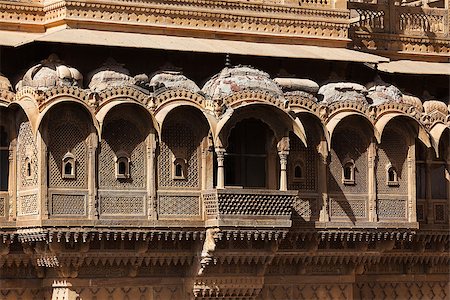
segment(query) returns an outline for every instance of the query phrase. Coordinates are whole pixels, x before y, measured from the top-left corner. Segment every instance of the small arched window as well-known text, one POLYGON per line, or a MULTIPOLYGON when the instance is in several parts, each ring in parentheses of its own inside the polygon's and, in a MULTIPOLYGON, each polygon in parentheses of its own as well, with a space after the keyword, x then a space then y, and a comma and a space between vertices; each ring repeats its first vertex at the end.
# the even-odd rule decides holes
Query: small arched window
POLYGON ((25 174, 27 178, 30 178, 32 175, 32 165, 31 160, 28 156, 25 160, 26 168, 26 174, 25 174))
POLYGON ((399 185, 398 178, 397 170, 392 165, 388 165, 386 169, 387 169, 387 175, 386 173, 387 179, 387 185, 390 186, 397 186, 399 185))
POLYGON ((349 161, 345 162, 343 167, 342 174, 342 180, 345 185, 354 185, 355 183, 355 165, 353 160, 347 160, 349 161))
POLYGON ((62 162, 62 178, 67 179, 74 179, 76 174, 75 171, 76 171, 75 162, 75 158, 73 154, 69 152, 67 152, 64 156, 62 162))
POLYGON ((116 178, 119 179, 125 179, 130 178, 130 160, 129 156, 125 153, 120 151, 117 155, 116 160, 116 178))
POLYGON ((173 162, 173 170, 172 175, 173 179, 182 179, 180 180, 186 179, 187 167, 186 160, 181 158, 175 158, 173 162))
POLYGON ((293 182, 299 182, 303 181, 305 177, 305 173, 304 164, 302 161, 297 161, 292 165, 293 169, 292 173, 293 182))

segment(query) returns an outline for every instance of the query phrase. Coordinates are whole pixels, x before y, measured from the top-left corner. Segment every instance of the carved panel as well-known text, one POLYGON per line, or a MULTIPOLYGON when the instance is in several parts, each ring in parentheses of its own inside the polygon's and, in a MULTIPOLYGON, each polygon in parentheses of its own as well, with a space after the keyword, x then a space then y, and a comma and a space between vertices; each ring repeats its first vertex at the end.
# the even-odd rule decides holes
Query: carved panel
POLYGON ((401 199, 379 199, 378 202, 378 216, 381 218, 393 218, 402 219, 406 218, 406 202, 408 201, 401 199))
POLYGON ((159 201, 159 214, 162 215, 172 216, 173 215, 200 215, 200 205, 199 196, 168 195, 161 195, 158 197, 159 201))
POLYGON ((18 137, 18 163, 19 163, 18 167, 20 179, 19 182, 20 186, 24 188, 31 187, 36 185, 38 180, 38 163, 37 148, 31 128, 30 122, 27 121, 20 124, 19 132, 18 137))
POLYGON ((362 218, 366 217, 367 208, 366 207, 366 200, 359 200, 337 199, 331 199, 330 204, 331 207, 330 212, 331 217, 347 217, 351 218, 358 217, 362 218))
POLYGON ((330 283, 328 284, 289 284, 269 285, 265 285, 258 298, 257 299, 321 299, 352 299, 352 284, 338 284, 330 283))
POLYGON ((146 155, 145 138, 138 129, 132 122, 122 119, 118 119, 110 122, 105 126, 103 138, 100 145, 99 164, 99 188, 121 189, 140 188, 145 188, 146 184, 145 175, 146 177, 146 155), (130 161, 129 178, 119 179, 116 178, 115 163, 115 158, 118 152, 124 152, 130 155, 130 161))
POLYGON ((354 292, 354 297, 358 299, 378 299, 382 300, 393 299, 415 299, 419 300, 424 299, 448 299, 449 293, 449 282, 436 281, 428 282, 419 281, 409 282, 382 282, 372 281, 374 282, 357 283, 354 292))
POLYGON ((292 190, 313 191, 317 191, 317 168, 318 154, 315 148, 317 141, 308 139, 309 146, 306 148, 300 140, 295 136, 291 134, 290 137, 290 150, 288 158, 289 162, 289 189, 292 190), (303 162, 304 172, 303 179, 299 181, 295 181, 293 177, 293 169, 298 161, 303 162))
POLYGON ((71 195, 57 194, 53 194, 51 198, 51 213, 54 215, 86 215, 86 195, 71 195))
POLYGON ((145 196, 100 196, 100 215, 145 215, 145 196))
POLYGON ((447 206, 446 203, 436 203, 432 206, 434 206, 434 218, 436 223, 446 223, 448 220, 447 206))
POLYGON ((4 210, 6 210, 5 205, 6 207, 6 197, 2 197, 1 195, 0 200, 0 217, 4 217, 6 215, 6 211, 4 210))
POLYGON ((49 153, 49 187, 83 188, 87 188, 87 149, 85 141, 86 133, 83 133, 75 124, 65 123, 58 126, 50 127, 49 134, 50 138, 49 153), (72 179, 63 178, 62 162, 64 155, 69 152, 72 153, 75 159, 76 177, 72 179))
POLYGON ((297 197, 294 201, 293 205, 293 209, 299 217, 309 221, 310 220, 314 220, 318 218, 318 214, 317 199, 313 198, 305 198, 297 197))
POLYGON ((158 171, 159 185, 162 187, 187 187, 198 188, 200 184, 199 169, 200 171, 200 162, 199 155, 200 139, 196 137, 193 131, 188 124, 182 123, 169 123, 164 129, 160 149, 160 154, 158 160, 158 171), (174 158, 180 158, 186 160, 187 164, 187 173, 184 179, 174 179, 172 175, 173 161, 174 158))
POLYGON ((399 194, 406 195, 408 192, 407 155, 408 157, 408 146, 404 137, 396 131, 387 129, 383 133, 382 142, 378 150, 378 159, 376 177, 377 175, 377 190, 379 194, 399 194), (396 169, 398 180, 398 185, 388 186, 387 181, 387 165, 391 165, 396 169))
POLYGON ((37 196, 36 194, 32 194, 30 195, 23 195, 19 197, 19 203, 20 203, 18 211, 18 215, 23 215, 21 216, 28 215, 33 215, 38 214, 38 205, 37 196))

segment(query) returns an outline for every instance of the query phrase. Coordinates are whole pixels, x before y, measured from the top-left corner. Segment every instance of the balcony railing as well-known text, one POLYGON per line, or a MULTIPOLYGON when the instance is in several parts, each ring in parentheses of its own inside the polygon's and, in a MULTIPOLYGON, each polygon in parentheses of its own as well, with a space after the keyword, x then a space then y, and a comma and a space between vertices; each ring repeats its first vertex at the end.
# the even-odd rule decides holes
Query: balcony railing
POLYGON ((351 28, 356 31, 361 31, 369 33, 381 33, 407 35, 413 37, 448 38, 449 34, 448 10, 443 8, 434 8, 408 7, 391 5, 384 3, 367 3, 350 1, 348 5, 349 9, 353 10, 351 28))
POLYGON ((249 226, 272 227, 291 227, 291 221, 292 207, 298 191, 255 190, 253 189, 218 189, 203 192, 202 196, 205 205, 206 215, 206 221, 208 225, 227 226, 249 226))

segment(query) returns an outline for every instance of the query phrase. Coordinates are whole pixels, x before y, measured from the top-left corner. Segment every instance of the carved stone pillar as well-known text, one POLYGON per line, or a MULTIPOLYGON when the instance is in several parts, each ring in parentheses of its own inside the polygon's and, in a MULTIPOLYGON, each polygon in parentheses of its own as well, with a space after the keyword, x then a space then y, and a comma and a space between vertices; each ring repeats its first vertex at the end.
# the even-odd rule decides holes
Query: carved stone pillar
POLYGON ((377 157, 377 147, 376 143, 373 138, 369 146, 368 157, 368 218, 369 222, 378 222, 377 209, 376 203, 377 205, 376 182, 376 168, 375 168, 377 157))
POLYGON ((425 217, 426 223, 430 224, 433 223, 433 208, 431 198, 432 193, 431 182, 431 172, 432 152, 428 149, 426 150, 425 171, 425 208, 424 206, 425 213, 425 217))
POLYGON ((216 188, 219 189, 224 189, 225 185, 224 168, 224 162, 225 150, 224 148, 216 147, 215 150, 217 158, 217 184, 216 188))
POLYGON ((280 191, 287 191, 287 160, 289 153, 289 151, 279 151, 278 154, 280 158, 280 187, 280 191))
POLYGON ((8 194, 9 201, 8 206, 9 212, 9 220, 16 220, 17 210, 16 204, 17 202, 17 176, 16 147, 17 147, 15 142, 10 144, 8 156, 9 162, 9 174, 8 187, 9 195, 8 194))
POLYGON ((88 215, 91 220, 98 217, 97 199, 96 176, 96 162, 97 136, 94 134, 90 139, 88 150, 88 215))
POLYGON ((156 182, 156 170, 157 172, 156 164, 157 166, 156 159, 156 139, 154 134, 150 134, 147 141, 147 162, 148 160, 147 169, 147 193, 148 219, 156 219, 157 217, 156 182))
POLYGON ((41 219, 49 219, 49 204, 48 195, 47 176, 48 152, 47 147, 41 134, 41 131, 38 131, 36 140, 38 155, 38 200, 40 204, 40 211, 41 219))
POLYGON ((278 154, 280 159, 280 170, 279 187, 280 191, 287 191, 288 187, 287 186, 287 160, 289 153, 290 149, 289 142, 289 136, 288 138, 287 136, 282 138, 279 142, 277 146, 278 150, 278 154))
POLYGON ((320 158, 318 164, 318 189, 321 196, 322 205, 320 210, 319 221, 322 222, 328 222, 330 218, 329 219, 328 204, 328 171, 327 173, 328 165, 328 152, 327 145, 326 141, 321 141, 318 147, 319 156, 320 158))
POLYGON ((407 161, 408 167, 408 217, 407 215, 408 222, 417 222, 416 207, 416 174, 415 151, 415 145, 412 141, 409 146, 407 161))
POLYGON ((204 190, 207 188, 207 161, 208 149, 204 147, 203 148, 201 154, 202 161, 201 166, 201 189, 204 190))

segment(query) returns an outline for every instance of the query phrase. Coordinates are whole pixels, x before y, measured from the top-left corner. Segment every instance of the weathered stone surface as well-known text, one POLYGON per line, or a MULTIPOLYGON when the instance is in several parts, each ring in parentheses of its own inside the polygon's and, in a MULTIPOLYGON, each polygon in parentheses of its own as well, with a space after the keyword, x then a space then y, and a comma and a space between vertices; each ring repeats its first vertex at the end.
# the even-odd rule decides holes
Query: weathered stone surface
POLYGON ((319 89, 319 85, 315 82, 311 80, 307 79, 289 78, 275 78, 274 81, 281 87, 283 91, 303 91, 311 93, 317 93, 319 89))
POLYGON ((136 79, 130 75, 129 70, 125 68, 123 64, 119 64, 113 59, 109 58, 101 67, 93 71, 89 75, 89 89, 97 92, 113 87, 130 86, 136 84, 136 79))
POLYGON ((421 112, 423 111, 423 107, 421 99, 415 96, 411 95, 403 94, 402 101, 415 107, 419 112, 421 112))
POLYGON ((5 90, 12 91, 12 86, 8 78, 4 76, 4 75, 0 73, 0 90, 5 90))
POLYGON ((396 87, 395 86, 386 84, 387 85, 376 85, 372 87, 368 90, 368 94, 367 98, 371 99, 372 105, 377 105, 381 104, 385 102, 402 102, 403 96, 401 91, 396 87))
POLYGON ((218 74, 214 76, 206 83, 202 89, 202 91, 213 99, 217 99, 225 97, 237 92, 245 90, 256 90, 269 92, 281 97, 283 94, 279 87, 270 77, 268 73, 246 66, 237 66, 230 68, 225 68, 218 74))
POLYGON ((366 102, 365 96, 367 93, 367 89, 363 86, 359 84, 347 82, 341 82, 337 83, 329 83, 321 87, 317 93, 323 97, 322 101, 328 103, 339 101, 344 101, 348 100, 366 102))
POLYGON ((54 54, 53 54, 39 64, 34 66, 28 70, 16 86, 16 90, 19 90, 24 87, 32 87, 43 90, 59 86, 81 86, 83 78, 82 74, 77 69, 67 66, 54 54))
POLYGON ((185 76, 179 72, 173 71, 164 71, 157 74, 152 77, 150 81, 150 85, 157 87, 163 87, 177 89, 185 89, 195 93, 201 90, 196 84, 196 83, 189 79, 185 76))

